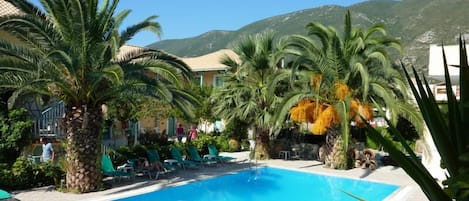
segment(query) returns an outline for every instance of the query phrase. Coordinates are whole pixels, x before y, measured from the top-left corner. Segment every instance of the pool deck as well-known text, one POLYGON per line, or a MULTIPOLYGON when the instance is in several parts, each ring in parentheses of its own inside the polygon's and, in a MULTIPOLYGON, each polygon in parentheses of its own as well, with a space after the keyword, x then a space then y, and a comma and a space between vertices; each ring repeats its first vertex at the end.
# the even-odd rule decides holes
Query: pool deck
POLYGON ((264 161, 248 161, 248 152, 239 152, 237 153, 221 153, 224 155, 229 155, 237 158, 237 162, 226 164, 222 166, 206 167, 197 169, 185 170, 179 170, 171 174, 163 175, 157 180, 151 180, 146 177, 138 177, 133 181, 124 180, 114 183, 112 188, 102 191, 83 194, 65 193, 59 192, 50 187, 46 187, 22 191, 12 192, 15 198, 22 201, 36 201, 40 200, 55 201, 80 201, 84 200, 91 201, 99 201, 112 200, 153 191, 170 186, 175 186, 220 175, 238 171, 243 169, 266 165, 302 171, 360 179, 398 185, 402 186, 386 200, 398 201, 415 200, 423 201, 428 200, 417 184, 400 168, 389 166, 381 167, 374 171, 369 171, 359 168, 344 171, 325 168, 318 161, 288 160, 277 159, 264 161))

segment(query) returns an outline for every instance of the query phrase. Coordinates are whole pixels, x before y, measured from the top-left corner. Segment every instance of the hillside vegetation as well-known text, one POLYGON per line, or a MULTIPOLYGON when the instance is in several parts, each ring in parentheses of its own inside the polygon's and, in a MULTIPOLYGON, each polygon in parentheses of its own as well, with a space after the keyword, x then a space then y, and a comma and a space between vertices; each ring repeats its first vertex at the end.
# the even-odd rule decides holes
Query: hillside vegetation
POLYGON ((352 10, 352 24, 367 27, 375 23, 384 23, 392 36, 401 39, 404 46, 404 51, 401 57, 406 63, 412 64, 425 73, 428 61, 428 50, 430 44, 455 44, 460 33, 465 34, 469 37, 469 23, 468 19, 469 1, 465 0, 404 0, 400 1, 384 0, 374 0, 353 5, 348 7, 332 6, 325 6, 308 9, 268 18, 247 25, 236 31, 224 31, 218 30, 208 32, 196 37, 183 39, 158 41, 147 47, 157 48, 182 57, 190 57, 203 55, 224 48, 229 48, 231 44, 244 36, 271 30, 275 32, 277 36, 292 34, 305 34, 305 24, 315 21, 333 27, 341 31, 346 10, 352 10))

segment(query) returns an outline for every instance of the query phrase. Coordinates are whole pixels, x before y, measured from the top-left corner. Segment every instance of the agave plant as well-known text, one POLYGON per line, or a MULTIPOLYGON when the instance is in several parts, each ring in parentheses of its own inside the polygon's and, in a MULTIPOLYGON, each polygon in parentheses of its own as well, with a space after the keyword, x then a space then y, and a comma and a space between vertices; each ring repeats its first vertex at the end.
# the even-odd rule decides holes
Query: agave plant
POLYGON ((443 54, 444 62, 446 91, 448 99, 448 115, 444 116, 442 111, 437 103, 426 79, 419 76, 413 67, 413 69, 416 85, 412 84, 411 77, 403 65, 406 76, 425 121, 438 151, 442 158, 441 164, 447 171, 447 179, 443 183, 443 189, 423 165, 395 127, 391 126, 387 129, 390 133, 394 134, 405 149, 404 152, 399 150, 388 140, 381 136, 379 132, 368 125, 367 130, 372 139, 381 143, 391 156, 419 185, 426 195, 431 200, 469 200, 469 111, 469 69, 465 42, 460 38, 460 65, 458 66, 460 70, 460 98, 458 101, 453 90, 448 71, 445 52, 443 47, 443 54), (409 158, 405 153, 410 154, 409 158))

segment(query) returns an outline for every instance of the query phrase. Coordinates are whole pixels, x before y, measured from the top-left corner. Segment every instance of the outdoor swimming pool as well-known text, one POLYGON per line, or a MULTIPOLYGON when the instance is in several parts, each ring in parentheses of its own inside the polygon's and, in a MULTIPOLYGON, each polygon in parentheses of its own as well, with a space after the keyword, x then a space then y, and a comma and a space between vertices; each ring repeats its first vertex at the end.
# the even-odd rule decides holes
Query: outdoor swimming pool
POLYGON ((253 170, 247 170, 232 174, 217 177, 188 184, 159 190, 153 192, 116 200, 119 201, 148 201, 152 200, 165 201, 267 201, 290 200, 300 201, 323 200, 358 200, 343 192, 347 192, 364 199, 368 201, 382 200, 399 188, 399 186, 353 179, 322 175, 269 167, 263 167, 253 170))

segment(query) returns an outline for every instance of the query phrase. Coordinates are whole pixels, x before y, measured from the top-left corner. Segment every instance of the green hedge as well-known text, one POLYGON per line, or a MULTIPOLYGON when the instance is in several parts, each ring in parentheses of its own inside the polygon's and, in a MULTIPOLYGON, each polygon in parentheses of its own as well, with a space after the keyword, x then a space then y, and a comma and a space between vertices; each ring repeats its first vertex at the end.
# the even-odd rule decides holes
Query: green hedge
POLYGON ((0 164, 0 188, 7 190, 18 190, 51 185, 58 185, 61 180, 65 178, 65 172, 63 166, 60 165, 60 163, 42 163, 36 164, 29 160, 23 157, 19 157, 13 164, 14 165, 10 166, 6 163, 0 164))

